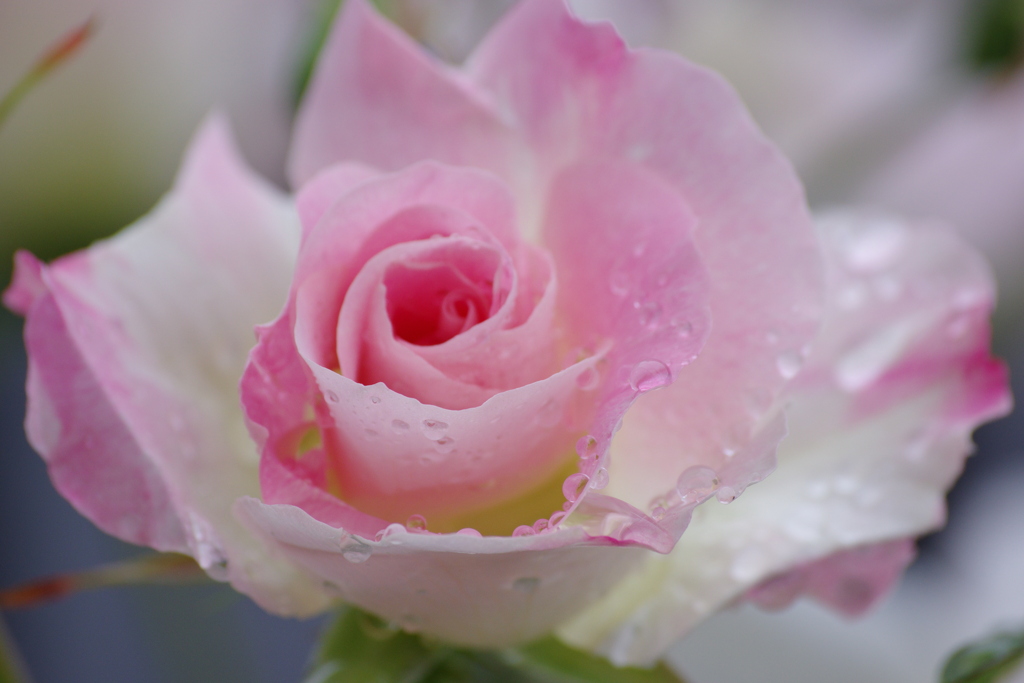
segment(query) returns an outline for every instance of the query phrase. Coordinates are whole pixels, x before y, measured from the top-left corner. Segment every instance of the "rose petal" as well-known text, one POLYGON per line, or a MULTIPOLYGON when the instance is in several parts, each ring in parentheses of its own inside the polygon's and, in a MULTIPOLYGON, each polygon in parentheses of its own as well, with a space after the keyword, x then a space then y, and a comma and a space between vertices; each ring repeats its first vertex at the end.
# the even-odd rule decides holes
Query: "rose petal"
POLYGON ((427 55, 398 29, 380 17, 364 0, 352 0, 344 5, 321 56, 297 118, 289 171, 295 185, 302 185, 320 170, 340 161, 358 160, 383 170, 395 170, 427 158, 450 164, 492 169, 506 167, 512 157, 511 133, 498 114, 480 94, 427 55))
MULTIPOLYGON (((650 556, 645 568, 625 581, 603 601, 560 631, 569 642, 598 649, 619 663, 651 662, 702 618, 769 577, 845 550, 911 537, 940 526, 944 518, 944 493, 958 474, 970 449, 969 432, 980 422, 1004 414, 1010 408, 1004 367, 989 356, 989 316, 993 299, 991 276, 983 261, 946 228, 837 214, 819 222, 829 264, 829 310, 824 328, 813 345, 807 365, 795 381, 787 414, 791 433, 779 447, 779 467, 772 475, 726 508, 713 501, 698 508, 685 535, 668 557, 650 556)), ((869 602, 887 581, 865 583, 860 602, 869 602)))
MULTIPOLYGON (((232 145, 225 120, 215 116, 204 126, 192 146, 173 191, 151 214, 117 237, 60 260, 38 273, 47 290, 28 310, 26 341, 31 363, 27 425, 32 442, 48 464, 56 487, 99 527, 128 541, 192 554, 213 576, 228 580, 272 611, 306 615, 323 608, 327 598, 294 567, 276 558, 233 518, 230 507, 237 497, 258 492, 257 459, 238 406, 236 385, 251 344, 252 325, 274 313, 284 299, 298 241, 298 223, 291 205, 245 168, 232 145)), ((15 285, 26 292, 26 276, 15 285)))
POLYGON ((286 505, 267 505, 250 498, 241 500, 236 508, 247 524, 299 564, 321 577, 338 597, 394 621, 405 630, 425 632, 450 643, 478 647, 503 646, 536 638, 550 631, 552 627, 598 597, 641 559, 642 549, 586 546, 581 529, 509 538, 483 538, 469 534, 436 535, 396 531, 377 541, 360 538, 315 520, 298 508, 286 505))
POLYGON ((543 186, 580 158, 612 159, 637 163, 678 191, 697 221, 694 240, 708 273, 714 327, 699 357, 679 373, 671 388, 643 396, 628 414, 613 451, 610 494, 638 501, 656 493, 652 481, 672 481, 691 466, 707 466, 730 476, 721 482, 737 492, 767 474, 774 444, 758 437, 771 422, 770 408, 788 373, 778 367, 798 362, 818 323, 821 285, 818 248, 799 183, 790 166, 758 132, 736 96, 720 78, 670 55, 649 51, 629 52, 608 24, 588 26, 571 17, 561 2, 528 0, 517 5, 470 59, 471 78, 490 93, 501 109, 510 111, 537 156, 533 176, 543 186), (764 443, 760 452, 745 447, 754 443, 764 443))

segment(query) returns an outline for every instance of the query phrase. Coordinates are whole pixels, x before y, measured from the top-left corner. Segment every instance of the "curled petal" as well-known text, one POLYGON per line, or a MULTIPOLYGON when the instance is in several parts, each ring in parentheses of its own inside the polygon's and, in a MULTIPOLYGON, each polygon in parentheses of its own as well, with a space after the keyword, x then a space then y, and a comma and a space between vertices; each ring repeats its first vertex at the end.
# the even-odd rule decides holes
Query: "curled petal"
POLYGON ((323 579, 328 590, 342 599, 389 618, 408 631, 422 631, 455 644, 479 647, 495 647, 537 638, 605 592, 620 577, 639 562, 645 550, 588 546, 580 529, 508 538, 489 538, 467 533, 436 535, 395 530, 382 535, 380 540, 362 538, 317 521, 295 506, 267 505, 250 498, 240 500, 236 507, 245 522, 292 559, 323 579))

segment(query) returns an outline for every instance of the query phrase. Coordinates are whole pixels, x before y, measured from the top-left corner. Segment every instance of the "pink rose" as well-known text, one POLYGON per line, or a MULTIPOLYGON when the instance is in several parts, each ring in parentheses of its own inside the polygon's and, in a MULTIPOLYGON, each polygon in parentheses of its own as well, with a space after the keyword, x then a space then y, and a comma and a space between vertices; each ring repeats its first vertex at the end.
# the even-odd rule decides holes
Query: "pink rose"
POLYGON ((124 234, 45 267, 23 253, 7 304, 25 313, 30 362, 28 432, 60 491, 99 526, 125 540, 193 554, 203 567, 279 614, 310 615, 339 598, 460 645, 499 646, 551 632, 622 662, 649 662, 704 614, 760 585, 753 598, 775 604, 805 591, 855 611, 891 584, 909 556, 904 540, 940 523, 942 495, 966 453, 970 428, 1007 407, 1005 376, 987 351, 991 289, 985 266, 950 233, 862 218, 831 219, 814 229, 791 167, 757 131, 732 91, 718 77, 666 53, 627 50, 610 26, 581 24, 559 0, 523 0, 488 36, 460 72, 433 62, 360 0, 349 0, 325 50, 297 123, 291 160, 294 204, 247 171, 233 150, 223 120, 212 118, 195 140, 173 191, 155 211, 124 234))

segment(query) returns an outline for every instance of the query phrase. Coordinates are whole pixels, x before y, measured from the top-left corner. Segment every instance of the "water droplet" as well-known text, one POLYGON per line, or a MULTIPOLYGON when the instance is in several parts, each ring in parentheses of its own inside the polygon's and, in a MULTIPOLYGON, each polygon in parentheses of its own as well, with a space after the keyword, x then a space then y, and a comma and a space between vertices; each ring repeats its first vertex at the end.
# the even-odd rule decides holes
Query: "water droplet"
POLYGON ((733 488, 727 486, 723 486, 715 494, 719 502, 723 504, 728 504, 734 501, 738 494, 733 488))
POLYGON ((576 446, 576 451, 579 456, 584 459, 589 459, 597 456, 598 441, 593 435, 587 435, 578 439, 576 446))
POLYGON ((377 532, 374 539, 379 542, 393 535, 407 533, 408 530, 403 524, 393 523, 383 529, 377 532))
POLYGON ((549 523, 549 529, 552 529, 558 526, 565 518, 567 516, 565 512, 555 512, 550 518, 549 523))
POLYGON ((523 593, 532 593, 536 591, 540 584, 540 579, 536 577, 522 577, 515 580, 512 585, 513 590, 523 593))
POLYGON ((576 502, 585 490, 589 481, 589 477, 583 473, 575 473, 566 478, 563 484, 562 491, 567 501, 571 503, 576 502))
POLYGON ((657 302, 649 302, 643 303, 639 302, 634 302, 633 306, 638 312, 638 321, 641 326, 646 327, 650 329, 656 327, 662 313, 662 308, 657 302))
POLYGON ((535 535, 535 531, 532 526, 528 525, 521 525, 516 527, 512 534, 513 537, 530 536, 535 535))
POLYGON ((629 293, 630 287, 630 280, 628 275, 624 272, 619 271, 612 274, 609 281, 609 286, 612 293, 619 297, 624 297, 629 293))
POLYGON ((342 556, 351 563, 356 564, 362 563, 369 559, 372 553, 371 548, 367 545, 358 541, 349 540, 346 544, 342 546, 342 556))
POLYGON ((723 447, 722 451, 724 455, 728 458, 732 458, 737 452, 735 448, 723 447))
POLYGON ((333 391, 329 390, 325 392, 325 396, 328 402, 337 403, 339 399, 338 395, 333 391))
POLYGON ((630 374, 629 383, 633 390, 640 393, 645 393, 664 386, 670 383, 672 378, 671 371, 663 362, 656 360, 646 360, 638 363, 634 366, 630 374))
POLYGON ((576 382, 578 387, 584 391, 590 391, 596 389, 600 382, 600 374, 595 367, 591 366, 584 369, 577 375, 576 382))
POLYGON ((681 339, 687 339, 692 335, 693 329, 693 324, 687 320, 682 320, 678 321, 673 321, 672 326, 677 336, 681 339))
POLYGON ((427 522, 424 516, 417 514, 413 514, 407 520, 405 526, 408 531, 425 531, 427 528, 427 522))
POLYGON ((663 497, 658 497, 653 500, 650 505, 651 517, 656 521, 661 521, 667 514, 669 507, 668 501, 663 497))
POLYGON ((787 351, 780 354, 776 360, 776 364, 779 374, 786 380, 791 379, 798 374, 803 364, 803 356, 797 351, 787 351))
POLYGON ((474 528, 463 528, 456 532, 457 535, 462 535, 476 537, 482 537, 482 533, 474 528))
POLYGON ((455 441, 452 437, 445 436, 435 442, 435 447, 438 452, 444 454, 450 453, 455 449, 454 445, 455 441))
POLYGON ((382 399, 378 396, 371 396, 370 401, 374 404, 380 404, 382 399))
POLYGON ((444 435, 449 426, 448 424, 442 421, 433 419, 424 419, 422 423, 423 432, 429 437, 434 440, 436 440, 444 435))
POLYGON ((593 474, 591 481, 594 489, 603 489, 609 484, 609 473, 607 469, 603 467, 599 467, 593 474))
POLYGON ((718 489, 720 482, 715 471, 709 467, 697 465, 686 469, 678 479, 676 489, 683 505, 688 505, 700 503, 718 489))
POLYGON ((396 431, 404 431, 409 429, 409 424, 403 420, 399 419, 394 419, 391 424, 393 429, 396 431))
POLYGON ((548 529, 549 525, 549 519, 538 519, 533 525, 533 529, 538 533, 540 533, 548 529))

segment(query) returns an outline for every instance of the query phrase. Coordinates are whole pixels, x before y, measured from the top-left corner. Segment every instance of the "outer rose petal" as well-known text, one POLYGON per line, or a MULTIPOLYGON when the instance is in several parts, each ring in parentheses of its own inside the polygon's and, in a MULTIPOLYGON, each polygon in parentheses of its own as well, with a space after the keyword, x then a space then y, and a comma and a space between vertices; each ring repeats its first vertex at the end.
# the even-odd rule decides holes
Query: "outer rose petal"
POLYGON ((579 526, 551 533, 517 537, 482 537, 461 533, 444 535, 408 533, 402 528, 376 542, 350 536, 347 532, 315 520, 299 508, 288 505, 266 505, 254 499, 242 499, 235 508, 249 526, 274 543, 292 559, 324 579, 328 589, 349 602, 395 620, 407 630, 420 630, 455 644, 483 647, 502 646, 540 636, 602 595, 643 557, 640 549, 588 545, 579 526))
MULTIPOLYGON (((613 453, 610 493, 630 504, 623 514, 642 518, 651 498, 672 489, 677 477, 691 465, 712 466, 735 494, 771 470, 781 421, 770 411, 785 379, 795 373, 820 319, 820 256, 799 183, 789 165, 757 131, 738 98, 720 78, 673 56, 646 51, 629 52, 609 25, 587 25, 573 18, 561 0, 523 0, 484 40, 461 75, 416 54, 412 43, 389 28, 359 0, 355 0, 340 21, 300 120, 297 159, 319 159, 303 168, 300 178, 339 160, 354 159, 389 169, 412 159, 395 151, 431 152, 433 158, 453 163, 474 163, 500 175, 516 193, 521 224, 530 240, 546 242, 557 262, 571 262, 577 242, 558 234, 558 224, 545 225, 553 195, 567 170, 594 163, 624 168, 640 166, 679 194, 696 221, 694 241, 708 272, 713 330, 698 360, 680 371, 672 387, 643 396, 631 411, 613 453), (454 93, 456 105, 501 112, 506 128, 451 125, 439 136, 440 110, 433 105, 454 93), (391 121, 398 134, 331 137, 317 152, 317 121, 379 121, 391 121), (393 91, 351 77, 386 56, 408 72, 393 91), (428 104, 422 108, 406 104, 417 97, 428 104), (517 144, 517 155, 507 154, 505 144, 517 144)), ((670 536, 673 540, 685 525, 685 511, 678 511, 670 536)), ((635 278, 621 286, 639 299, 641 285, 635 278)))
POLYGON ((470 85, 463 83, 440 63, 433 60, 398 29, 383 19, 363 0, 347 1, 319 61, 296 123, 290 162, 290 175, 295 186, 300 186, 321 170, 338 162, 358 160, 384 170, 394 170, 427 159, 451 164, 493 169, 506 167, 513 154, 513 133, 486 99, 470 85))
POLYGON ((84 514, 104 530, 128 541, 189 553, 216 578, 226 579, 273 612, 308 613, 324 608, 327 599, 301 572, 277 557, 235 521, 230 508, 236 497, 258 493, 257 460, 238 405, 236 385, 252 342, 252 325, 272 315, 285 297, 298 242, 298 222, 292 206, 242 165, 223 120, 215 117, 206 124, 191 147, 175 187, 153 213, 117 237, 43 267, 20 257, 19 274, 4 300, 27 313, 26 340, 30 363, 27 429, 32 444, 46 460, 56 487, 84 514))
MULTIPOLYGON (((605 599, 559 631, 567 641, 599 650, 618 663, 649 663, 706 615, 744 594, 748 589, 783 572, 855 548, 912 537, 939 526, 944 520, 944 494, 959 472, 970 447, 969 433, 978 423, 1005 413, 1010 403, 1004 367, 990 357, 988 317, 993 303, 992 279, 984 262, 949 230, 839 214, 821 220, 819 230, 826 247, 830 278, 829 312, 805 367, 792 386, 787 413, 791 433, 779 448, 777 471, 727 508, 712 501, 698 508, 685 535, 669 556, 650 556, 643 570, 627 579, 605 599)), ((857 584, 858 596, 843 595, 842 584, 815 571, 803 586, 828 602, 853 608, 869 603, 897 574, 881 570, 857 584)), ((826 566, 832 576, 855 574, 856 553, 833 557, 826 566)), ((890 568, 898 552, 877 558, 890 568)))

